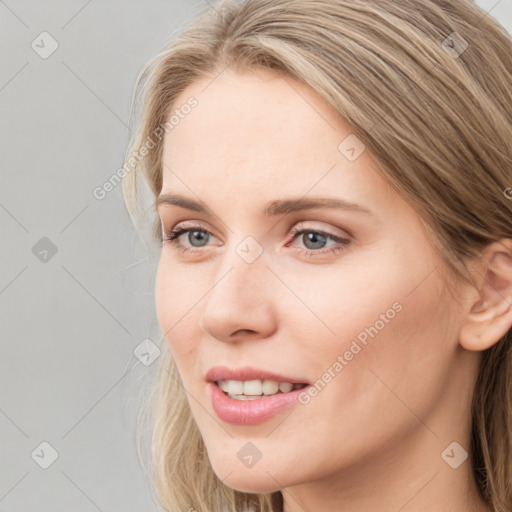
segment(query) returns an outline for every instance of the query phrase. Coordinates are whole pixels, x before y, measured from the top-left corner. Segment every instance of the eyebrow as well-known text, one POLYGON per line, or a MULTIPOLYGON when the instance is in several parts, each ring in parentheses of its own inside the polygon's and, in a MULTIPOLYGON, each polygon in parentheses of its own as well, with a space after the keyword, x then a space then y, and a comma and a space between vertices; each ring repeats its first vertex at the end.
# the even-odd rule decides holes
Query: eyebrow
MULTIPOLYGON (((373 212, 357 204, 346 201, 342 199, 313 197, 306 199, 301 198, 297 199, 287 199, 270 201, 265 207, 263 211, 264 216, 269 217, 299 211, 321 208, 333 208, 347 210, 364 213, 371 215, 375 215, 373 212)), ((214 216, 216 216, 211 209, 202 203, 178 194, 162 194, 156 198, 154 205, 157 210, 161 204, 173 205, 199 213, 214 216)))

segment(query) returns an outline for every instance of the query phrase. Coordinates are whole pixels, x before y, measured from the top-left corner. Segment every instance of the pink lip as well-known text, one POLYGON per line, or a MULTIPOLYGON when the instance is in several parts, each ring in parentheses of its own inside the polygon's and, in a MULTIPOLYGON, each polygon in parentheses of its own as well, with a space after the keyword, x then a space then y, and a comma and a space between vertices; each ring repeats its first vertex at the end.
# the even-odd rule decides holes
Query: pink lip
POLYGON ((275 416, 283 410, 293 404, 298 402, 298 396, 307 389, 306 387, 286 393, 280 393, 273 395, 263 396, 262 398, 254 400, 239 400, 233 399, 226 395, 215 382, 209 382, 207 385, 212 401, 213 408, 220 419, 228 423, 248 425, 265 421, 275 416))
POLYGON ((213 382, 220 380, 236 380, 240 381, 255 380, 274 380, 280 382, 286 382, 294 384, 307 384, 308 382, 304 379, 299 379, 289 376, 285 376, 275 373, 251 367, 245 367, 236 369, 232 369, 225 366, 214 366, 206 373, 206 381, 213 382))

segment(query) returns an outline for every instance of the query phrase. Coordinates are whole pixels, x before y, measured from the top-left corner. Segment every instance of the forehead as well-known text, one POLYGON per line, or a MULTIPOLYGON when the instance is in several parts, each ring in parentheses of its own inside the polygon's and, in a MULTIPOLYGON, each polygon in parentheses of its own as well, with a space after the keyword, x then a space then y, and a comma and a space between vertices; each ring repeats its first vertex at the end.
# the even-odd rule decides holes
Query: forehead
POLYGON ((269 71, 257 71, 242 75, 226 70, 216 78, 207 78, 196 81, 181 93, 173 105, 173 113, 191 97, 197 99, 197 106, 187 115, 180 116, 180 121, 165 135, 163 153, 163 189, 184 191, 189 187, 207 197, 212 185, 230 195, 265 194, 274 196, 281 191, 302 196, 314 187, 314 192, 343 191, 346 199, 350 200, 350 194, 356 194, 359 198, 370 195, 372 183, 381 190, 385 183, 375 169, 379 166, 365 150, 355 161, 350 161, 339 149, 339 144, 352 134, 349 125, 311 88, 289 77, 284 78, 269 71))

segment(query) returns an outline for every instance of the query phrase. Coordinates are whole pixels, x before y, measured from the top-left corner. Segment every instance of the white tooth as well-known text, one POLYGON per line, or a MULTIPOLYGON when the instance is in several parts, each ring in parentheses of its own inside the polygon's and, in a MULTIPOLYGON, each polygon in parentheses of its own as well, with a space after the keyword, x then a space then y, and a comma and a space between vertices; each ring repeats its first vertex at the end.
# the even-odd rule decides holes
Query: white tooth
POLYGON ((280 382, 279 385, 279 390, 284 393, 286 393, 292 390, 293 386, 293 384, 285 382, 280 382))
POLYGON ((279 388, 279 384, 277 381, 271 380, 265 380, 262 386, 262 390, 263 394, 268 395, 276 394, 278 392, 279 388))
POLYGON ((245 381, 243 387, 243 394, 246 395, 261 395, 262 393, 262 384, 261 380, 251 380, 249 381, 245 381))
POLYGON ((221 380, 217 382, 219 386, 222 391, 227 392, 228 390, 228 385, 227 381, 221 380))
POLYGON ((247 396, 244 394, 238 394, 232 395, 230 394, 229 396, 234 399, 241 400, 252 400, 261 399, 261 395, 253 396, 247 396))
POLYGON ((264 381, 258 380, 243 381, 227 380, 219 380, 217 383, 221 390, 225 392, 233 398, 242 399, 247 399, 237 397, 248 396, 250 400, 254 397, 259 397, 262 395, 272 395, 279 392, 286 393, 299 388, 303 386, 300 384, 293 384, 285 382, 279 382, 269 379, 264 381))
POLYGON ((231 394, 243 394, 244 392, 244 382, 242 381, 228 380, 226 381, 227 389, 223 390, 231 394))

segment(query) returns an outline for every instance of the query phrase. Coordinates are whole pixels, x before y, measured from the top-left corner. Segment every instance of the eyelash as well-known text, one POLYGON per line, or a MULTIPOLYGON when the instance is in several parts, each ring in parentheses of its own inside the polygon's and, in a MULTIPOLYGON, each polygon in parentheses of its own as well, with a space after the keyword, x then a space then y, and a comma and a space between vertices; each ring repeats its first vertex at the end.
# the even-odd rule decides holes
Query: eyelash
MULTIPOLYGON (((309 229, 300 229, 300 227, 295 227, 289 232, 288 237, 293 237, 292 242, 300 235, 307 233, 312 233, 317 234, 342 244, 337 246, 334 245, 327 248, 316 250, 312 250, 300 248, 294 248, 308 257, 325 256, 328 254, 337 254, 338 252, 346 250, 350 242, 347 238, 340 237, 321 230, 309 229)), ((199 253, 203 250, 199 248, 191 248, 178 243, 177 240, 183 234, 193 231, 200 231, 208 235, 213 235, 211 232, 199 226, 193 226, 174 229, 169 233, 165 235, 161 242, 172 244, 181 254, 186 253, 199 253)))

